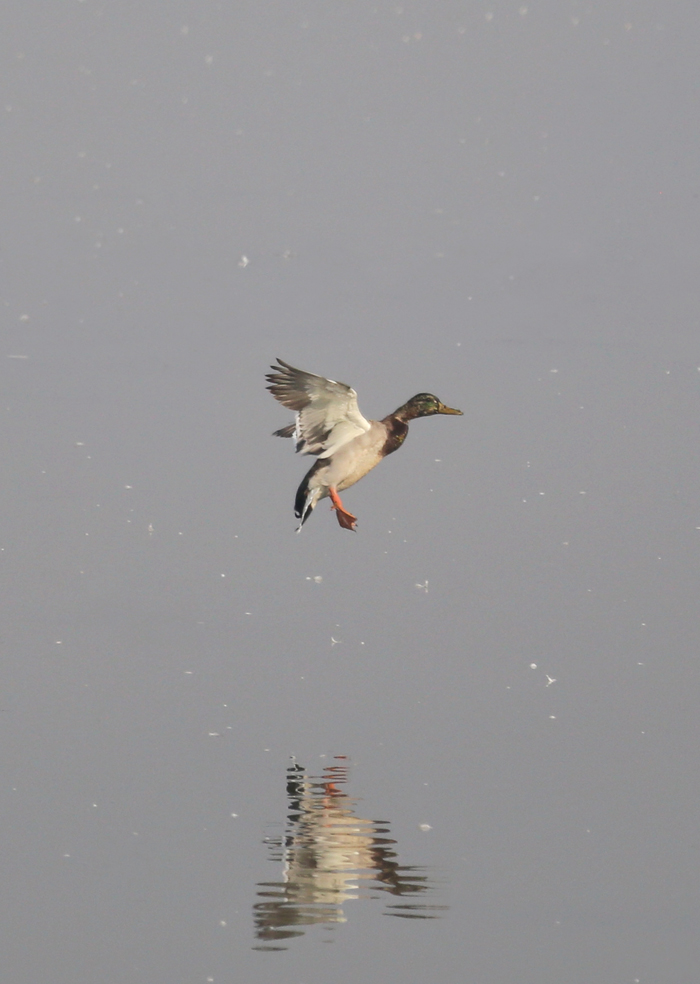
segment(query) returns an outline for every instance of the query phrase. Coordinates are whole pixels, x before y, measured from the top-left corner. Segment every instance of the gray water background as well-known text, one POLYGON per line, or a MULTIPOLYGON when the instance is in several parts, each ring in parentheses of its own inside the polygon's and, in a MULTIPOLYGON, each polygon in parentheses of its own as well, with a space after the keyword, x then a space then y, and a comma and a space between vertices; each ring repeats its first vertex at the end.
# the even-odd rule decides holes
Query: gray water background
POLYGON ((2 44, 2 529, 1 811, 3 978, 14 984, 381 981, 498 984, 690 984, 698 970, 698 633, 700 301, 697 3, 455 2, 14 3, 4 6, 2 44), (400 860, 430 869, 441 919, 387 919, 376 900, 348 901, 342 925, 310 928, 280 953, 255 951, 253 910, 260 882, 284 876, 265 845, 284 830, 290 755, 316 776, 333 755, 347 755, 358 816, 388 822, 400 860), (360 523, 356 536, 340 530, 324 502, 296 537, 292 495, 309 462, 269 433, 290 419, 264 390, 263 373, 274 356, 354 385, 364 414, 377 418, 426 389, 466 415, 415 421, 405 447, 343 498, 360 523))

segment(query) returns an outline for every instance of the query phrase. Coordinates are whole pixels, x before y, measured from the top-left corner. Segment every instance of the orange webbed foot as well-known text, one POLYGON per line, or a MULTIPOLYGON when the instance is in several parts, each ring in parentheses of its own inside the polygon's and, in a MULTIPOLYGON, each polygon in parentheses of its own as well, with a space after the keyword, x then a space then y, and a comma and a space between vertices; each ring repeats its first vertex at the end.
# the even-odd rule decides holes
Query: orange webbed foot
POLYGON ((331 508, 336 511, 336 515, 340 526, 351 531, 356 531, 355 526, 356 526, 357 518, 345 510, 341 500, 335 488, 331 487, 329 493, 332 504, 331 508))

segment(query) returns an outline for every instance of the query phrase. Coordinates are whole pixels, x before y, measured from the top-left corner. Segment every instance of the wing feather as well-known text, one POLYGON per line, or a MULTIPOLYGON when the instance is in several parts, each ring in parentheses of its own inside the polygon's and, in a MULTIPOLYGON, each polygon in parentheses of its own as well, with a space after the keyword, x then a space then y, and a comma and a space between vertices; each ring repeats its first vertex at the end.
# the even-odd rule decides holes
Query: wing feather
MULTIPOLYGON (((293 432, 296 442, 296 450, 301 453, 329 457, 352 439, 370 429, 370 424, 359 411, 356 391, 345 384, 295 368, 278 358, 279 366, 271 366, 273 372, 266 376, 269 391, 282 405, 296 412, 296 419, 293 432)), ((279 436, 292 436, 291 425, 276 432, 279 436)))

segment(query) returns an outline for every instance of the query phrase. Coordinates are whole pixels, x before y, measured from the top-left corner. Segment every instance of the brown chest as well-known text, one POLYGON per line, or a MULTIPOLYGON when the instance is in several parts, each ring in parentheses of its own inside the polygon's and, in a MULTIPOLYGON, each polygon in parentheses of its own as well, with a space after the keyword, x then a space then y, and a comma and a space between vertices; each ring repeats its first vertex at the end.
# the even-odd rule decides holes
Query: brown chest
POLYGON ((384 457, 392 453, 400 447, 404 442, 408 432, 408 424, 399 420, 391 420, 387 422, 387 437, 380 454, 384 457))

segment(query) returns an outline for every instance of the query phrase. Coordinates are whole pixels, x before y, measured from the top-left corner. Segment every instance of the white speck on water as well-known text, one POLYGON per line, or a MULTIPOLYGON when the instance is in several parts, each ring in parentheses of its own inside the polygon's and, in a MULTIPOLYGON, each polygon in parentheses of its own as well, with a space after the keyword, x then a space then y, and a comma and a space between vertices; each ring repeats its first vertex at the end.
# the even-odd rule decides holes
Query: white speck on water
POLYGON ((532 669, 536 669, 537 668, 537 664, 536 663, 532 663, 528 666, 532 669))
POLYGON ((546 674, 547 680, 546 687, 548 687, 555 682, 557 682, 556 678, 553 678, 546 674))
POLYGON ((334 645, 341 644, 343 640, 338 640, 331 636, 331 640, 332 648, 334 645))
POLYGON ((241 268, 246 268, 249 263, 250 262, 247 256, 243 255, 242 255, 239 261, 238 266, 241 268))
POLYGON ((556 716, 555 715, 551 715, 549 716, 550 720, 556 720, 556 716))
POLYGON ((233 812, 229 815, 233 818, 237 818, 239 815, 237 813, 233 813, 233 812))
POLYGON ((432 825, 425 823, 421 823, 418 828, 422 831, 428 831, 432 829, 432 825))

